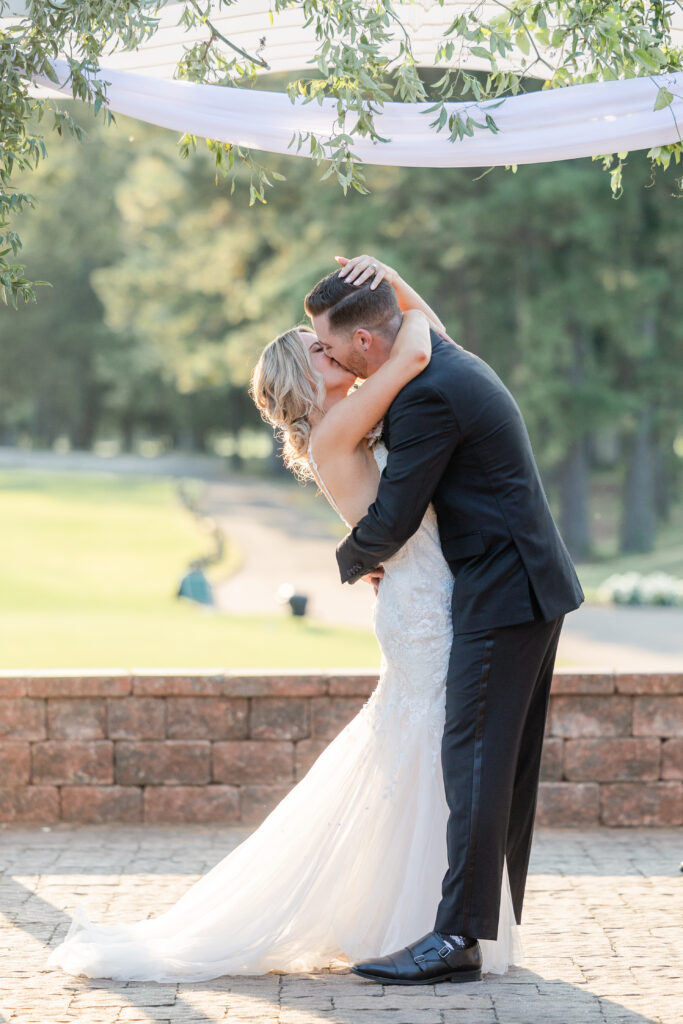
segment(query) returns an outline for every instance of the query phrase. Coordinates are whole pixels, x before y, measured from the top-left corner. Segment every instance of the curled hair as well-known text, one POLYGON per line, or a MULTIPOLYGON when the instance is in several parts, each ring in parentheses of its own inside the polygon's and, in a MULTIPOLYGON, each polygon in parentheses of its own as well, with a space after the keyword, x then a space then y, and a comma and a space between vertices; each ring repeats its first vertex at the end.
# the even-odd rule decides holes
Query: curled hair
POLYGON ((283 443, 283 456, 285 464, 300 478, 312 478, 308 460, 308 448, 311 431, 310 414, 315 411, 323 412, 324 388, 322 375, 313 367, 308 347, 301 335, 301 329, 293 328, 275 338, 264 349, 251 375, 250 394, 265 421, 272 425, 283 443))

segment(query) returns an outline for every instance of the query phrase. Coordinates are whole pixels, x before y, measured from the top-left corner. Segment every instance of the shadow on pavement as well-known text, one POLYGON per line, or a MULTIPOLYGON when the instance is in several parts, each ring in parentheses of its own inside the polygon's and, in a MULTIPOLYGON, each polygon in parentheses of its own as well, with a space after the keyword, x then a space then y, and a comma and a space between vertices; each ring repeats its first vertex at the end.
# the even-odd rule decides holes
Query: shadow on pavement
POLYGON ((21 826, 0 831, 3 849, 0 858, 0 940, 5 968, 0 977, 0 1024, 80 1024, 169 1022, 173 1024, 211 1024, 225 1020, 240 1024, 526 1024, 671 1024, 681 1018, 675 1003, 675 940, 660 937, 676 927, 673 886, 679 886, 680 833, 674 829, 538 830, 533 846, 529 894, 535 897, 536 915, 530 926, 535 955, 503 976, 488 975, 481 983, 416 987, 380 986, 353 976, 339 962, 329 971, 295 975, 226 976, 206 982, 173 984, 76 978, 44 967, 50 950, 65 936, 71 917, 60 906, 85 898, 102 899, 103 913, 109 915, 118 876, 142 876, 133 903, 141 914, 165 909, 164 896, 174 900, 178 878, 190 884, 253 831, 247 828, 164 828, 93 826, 43 829, 21 826), (600 881, 583 897, 591 906, 611 906, 607 930, 591 954, 592 939, 597 933, 590 921, 574 920, 566 904, 580 878, 618 877, 613 899, 603 902, 600 881), (622 903, 631 888, 656 877, 663 883, 642 927, 637 914, 648 902, 622 903), (577 945, 566 942, 573 921, 577 945), (170 891, 163 876, 176 879, 170 891), (616 946, 606 938, 617 935, 616 946))
MULTIPOLYGON (((412 1024, 413 1020, 435 1021, 482 1024, 655 1024, 655 1018, 645 1016, 581 986, 545 977, 523 967, 514 967, 504 976, 488 975, 482 982, 459 985, 449 983, 419 987, 380 986, 339 970, 296 975, 225 976, 208 982, 171 984, 76 978, 56 972, 45 972, 38 960, 35 970, 51 976, 51 989, 62 980, 73 994, 70 1018, 88 1024, 93 1007, 113 1006, 104 994, 109 993, 117 1005, 137 1008, 141 1020, 213 1023, 223 1019, 234 1003, 240 1024, 264 1024, 281 1020, 304 1024, 363 1024, 364 1017, 376 1024, 412 1024), (207 1000, 216 1005, 216 1015, 193 1004, 198 996, 200 1005, 207 1000)), ((66 931, 68 916, 12 877, 3 878, 1 907, 19 933, 26 932, 45 946, 45 957, 66 931)), ((61 1019, 61 1013, 49 1019, 61 1019)), ((0 1015, 0 1024, 8 1022, 0 1015)))

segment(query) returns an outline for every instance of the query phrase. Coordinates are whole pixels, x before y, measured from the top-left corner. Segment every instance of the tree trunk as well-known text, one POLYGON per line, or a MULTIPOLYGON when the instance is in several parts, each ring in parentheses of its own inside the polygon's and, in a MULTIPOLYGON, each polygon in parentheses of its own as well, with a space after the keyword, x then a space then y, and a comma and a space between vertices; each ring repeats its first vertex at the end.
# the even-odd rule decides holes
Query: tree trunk
POLYGON ((196 438, 193 428, 189 425, 182 425, 178 432, 178 437, 177 446, 179 451, 185 454, 193 454, 197 452, 196 438))
POLYGON ((655 499, 657 516, 660 521, 669 521, 671 509, 674 498, 674 477, 672 461, 672 453, 673 443, 669 435, 659 439, 654 451, 655 499))
POLYGON ((620 535, 620 550, 625 553, 650 552, 654 545, 657 518, 656 507, 654 448, 652 437, 652 408, 648 406, 641 413, 636 431, 631 439, 627 449, 627 464, 622 496, 622 513, 620 535))
POLYGON ((29 432, 32 444, 36 447, 50 448, 60 433, 60 425, 52 407, 51 396, 39 387, 34 401, 29 432))
POLYGON ((574 443, 562 463, 560 473, 560 527, 563 538, 573 559, 581 561, 588 557, 591 547, 590 528, 588 512, 589 482, 587 447, 585 439, 581 438, 574 443))
POLYGON ((74 449, 86 451, 90 451, 94 444, 100 418, 102 389, 96 384, 91 381, 83 384, 83 399, 77 424, 73 430, 71 439, 74 449))
MULTIPOLYGON (((563 538, 572 557, 576 560, 583 560, 589 555, 591 545, 589 515, 589 477, 588 438, 585 433, 579 433, 571 442, 560 469, 560 526, 563 538)), ((571 364, 568 370, 568 379, 572 394, 579 395, 584 385, 586 354, 589 342, 586 326, 573 320, 567 325, 571 341, 571 364)))
POLYGON ((119 423, 119 428, 121 433, 122 445, 123 452, 129 453, 133 451, 136 422, 132 410, 126 410, 121 416, 119 423))

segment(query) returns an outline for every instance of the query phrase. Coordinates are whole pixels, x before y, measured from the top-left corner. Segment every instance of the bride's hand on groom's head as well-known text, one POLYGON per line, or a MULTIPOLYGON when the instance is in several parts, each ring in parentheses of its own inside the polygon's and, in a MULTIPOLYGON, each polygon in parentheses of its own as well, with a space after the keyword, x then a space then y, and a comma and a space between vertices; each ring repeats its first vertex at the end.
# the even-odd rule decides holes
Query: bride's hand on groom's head
POLYGON ((394 271, 389 266, 378 259, 366 254, 349 259, 343 256, 335 256, 335 261, 342 265, 338 276, 346 281, 355 285, 361 285, 372 278, 371 290, 375 290, 383 279, 393 286, 393 279, 394 271))

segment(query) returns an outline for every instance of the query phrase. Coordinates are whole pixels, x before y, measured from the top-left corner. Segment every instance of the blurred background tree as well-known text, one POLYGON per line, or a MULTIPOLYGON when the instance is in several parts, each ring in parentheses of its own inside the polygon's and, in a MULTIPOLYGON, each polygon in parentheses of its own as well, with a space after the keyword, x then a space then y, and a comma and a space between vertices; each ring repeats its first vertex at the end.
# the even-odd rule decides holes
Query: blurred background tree
POLYGON ((275 202, 251 208, 224 183, 214 184, 210 152, 179 164, 172 134, 122 118, 117 127, 104 128, 85 107, 72 102, 72 114, 88 135, 82 144, 65 136, 35 173, 44 202, 24 219, 30 274, 55 283, 22 312, 0 307, 0 430, 5 443, 86 448, 106 438, 128 451, 143 438, 154 438, 161 449, 217 450, 218 438, 265 430, 245 393, 250 369, 267 340, 303 317, 303 295, 332 266, 333 255, 369 251, 395 267, 433 304, 455 338, 492 364, 522 405, 546 484, 574 557, 583 560, 600 547, 601 529, 595 512, 606 489, 619 514, 618 543, 623 552, 648 551, 679 494, 683 363, 683 238, 671 171, 653 174, 646 156, 630 156, 632 185, 616 203, 589 160, 525 167, 514 175, 498 170, 477 179, 471 170, 369 169, 371 195, 343 194, 308 161, 280 157, 275 166, 286 175, 275 202))

